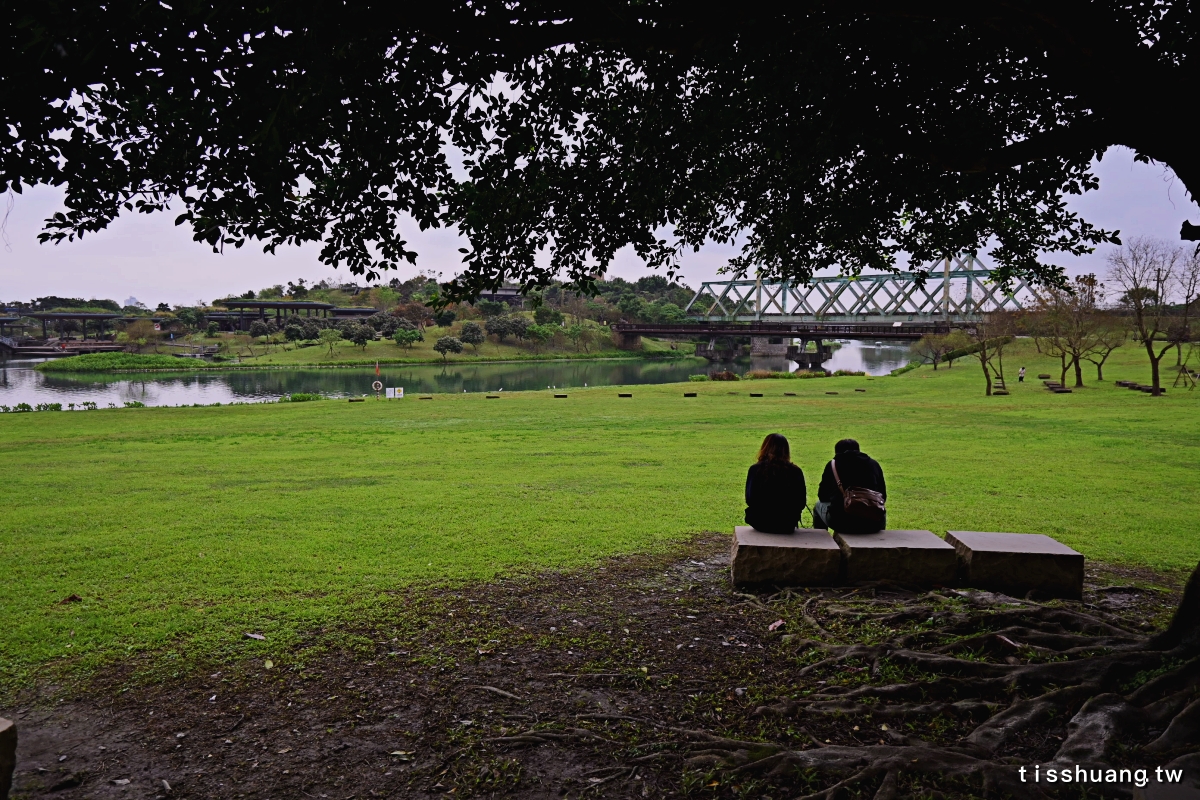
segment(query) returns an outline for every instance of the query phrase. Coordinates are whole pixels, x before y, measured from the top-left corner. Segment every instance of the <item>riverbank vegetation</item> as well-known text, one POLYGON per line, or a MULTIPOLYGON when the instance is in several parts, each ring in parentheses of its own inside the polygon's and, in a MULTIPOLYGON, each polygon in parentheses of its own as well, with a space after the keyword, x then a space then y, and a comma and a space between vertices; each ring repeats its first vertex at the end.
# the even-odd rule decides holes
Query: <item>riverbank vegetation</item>
POLYGON ((36 369, 45 372, 101 372, 135 370, 189 370, 210 365, 206 362, 179 358, 171 355, 127 353, 123 352, 106 352, 79 355, 45 361, 37 365, 36 369))
MULTIPOLYGON (((128 656, 221 658, 240 651, 245 631, 264 633, 275 643, 350 616, 367 618, 390 591, 415 582, 457 582, 590 564, 605 556, 663 548, 704 531, 727 532, 740 521, 743 474, 765 432, 779 431, 791 438, 794 456, 814 484, 838 437, 854 436, 888 471, 890 524, 903 528, 992 530, 1047 533, 1095 559, 1167 570, 1190 569, 1200 557, 1200 525, 1190 508, 1199 488, 1200 392, 1172 391, 1158 398, 1113 387, 1112 380, 1146 380, 1144 356, 1116 351, 1101 381, 1067 395, 1050 394, 1038 382, 1010 383, 1008 397, 987 397, 978 391, 977 369, 923 367, 898 378, 839 377, 785 383, 770 379, 632 387, 633 398, 617 399, 617 387, 511 394, 489 401, 479 394, 436 395, 433 401, 299 402, 207 408, 146 408, 0 416, 0 448, 6 467, 6 512, 0 523, 0 672, 12 686, 26 683, 42 668, 84 668, 128 656)), ((1008 354, 1034 374, 1057 362, 1018 339, 1008 354)))

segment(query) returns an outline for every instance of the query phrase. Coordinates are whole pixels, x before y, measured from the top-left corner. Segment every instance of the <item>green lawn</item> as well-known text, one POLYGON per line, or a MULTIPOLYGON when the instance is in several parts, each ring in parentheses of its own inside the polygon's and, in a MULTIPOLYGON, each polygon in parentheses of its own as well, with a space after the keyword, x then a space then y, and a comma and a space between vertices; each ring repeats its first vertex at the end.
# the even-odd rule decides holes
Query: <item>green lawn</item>
POLYGON ((1112 387, 1111 380, 1148 378, 1137 350, 1128 347, 1105 372, 1109 381, 1066 396, 1047 394, 1033 376, 1051 362, 1014 354, 1007 360, 1013 373, 1023 357, 1032 377, 1007 397, 986 398, 978 365, 965 359, 951 370, 920 369, 896 378, 840 378, 634 387, 632 399, 618 399, 616 387, 572 391, 566 400, 538 391, 489 400, 480 395, 439 395, 432 401, 326 402, 191 409, 148 409, 0 415, 0 442, 6 501, 0 520, 0 670, 9 688, 28 683, 44 665, 87 667, 139 651, 166 658, 219 657, 251 647, 276 648, 299 630, 376 611, 388 589, 414 581, 481 579, 508 572, 583 565, 608 555, 655 547, 707 530, 728 531, 741 520, 743 475, 765 433, 786 433, 812 490, 836 438, 854 435, 882 463, 890 481, 889 522, 899 528, 997 530, 1048 533, 1093 558, 1170 570, 1190 569, 1200 557, 1200 523, 1195 505, 1200 485, 1200 392, 1171 391, 1162 399, 1112 387), (269 635, 266 646, 242 638, 248 630, 269 635), (83 602, 58 603, 75 593, 83 602))

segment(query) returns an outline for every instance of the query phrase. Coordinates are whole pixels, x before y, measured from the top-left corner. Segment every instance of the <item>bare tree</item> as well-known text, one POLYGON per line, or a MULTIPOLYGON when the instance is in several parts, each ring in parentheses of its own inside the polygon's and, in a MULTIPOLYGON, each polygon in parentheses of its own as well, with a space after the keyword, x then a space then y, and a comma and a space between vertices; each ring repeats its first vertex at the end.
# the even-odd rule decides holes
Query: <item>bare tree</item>
POLYGON ((1034 334, 1040 352, 1060 358, 1061 369, 1060 382, 1065 383, 1067 370, 1073 367, 1076 387, 1083 387, 1082 364, 1103 341, 1110 344, 1114 339, 1108 335, 1107 321, 1098 308, 1104 295, 1104 285, 1099 282, 1093 273, 1075 277, 1069 287, 1061 289, 1050 288, 1039 295, 1038 311, 1034 326, 1034 334))
POLYGON ((1167 338, 1175 344, 1177 355, 1177 366, 1182 366, 1182 351, 1184 346, 1196 340, 1190 326, 1197 309, 1200 290, 1200 246, 1189 254, 1183 253, 1180 258, 1176 278, 1177 295, 1180 302, 1169 328, 1167 338))
POLYGON ((1097 332, 1095 342, 1092 348, 1085 354, 1085 358, 1097 368, 1097 381, 1103 381, 1103 365, 1114 350, 1123 345, 1128 339, 1128 326, 1123 318, 1111 312, 1098 310, 1095 314, 1097 325, 1097 332))
POLYGON ((1038 295, 1036 309, 1031 326, 1035 343, 1039 353, 1060 359, 1060 383, 1065 383, 1066 373, 1070 363, 1069 351, 1066 332, 1068 314, 1065 307, 1068 303, 1069 293, 1065 290, 1049 289, 1038 295))
POLYGON ((1120 249, 1110 253, 1107 260, 1110 266, 1109 280, 1123 291, 1118 301, 1131 316, 1133 338, 1143 345, 1150 360, 1153 396, 1161 396, 1160 363, 1166 352, 1177 345, 1167 335, 1172 323, 1171 297, 1176 287, 1178 266, 1182 253, 1159 240, 1146 237, 1129 239, 1120 249))
POLYGON ((992 395, 993 380, 998 379, 1003 383, 1004 379, 1003 364, 1003 353, 1005 345, 1010 341, 1013 324, 1011 313, 998 311, 986 315, 984 319, 974 324, 967 332, 973 343, 974 354, 979 361, 986 379, 986 395, 992 395))

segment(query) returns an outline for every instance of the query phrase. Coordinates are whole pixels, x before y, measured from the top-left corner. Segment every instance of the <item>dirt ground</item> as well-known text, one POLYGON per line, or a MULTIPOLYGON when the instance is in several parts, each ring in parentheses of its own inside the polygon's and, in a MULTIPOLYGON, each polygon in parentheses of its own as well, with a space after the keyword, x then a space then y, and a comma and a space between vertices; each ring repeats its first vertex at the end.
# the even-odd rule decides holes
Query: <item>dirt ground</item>
MULTIPOLYGON (((792 748, 881 743, 897 734, 877 719, 814 714, 796 720, 754 713, 777 700, 889 678, 852 665, 798 674, 820 658, 796 643, 814 634, 847 644, 862 633, 836 618, 810 614, 808 599, 905 605, 914 594, 877 587, 747 594, 733 590, 728 577, 728 536, 710 535, 663 555, 614 559, 586 572, 557 573, 449 590, 414 589, 397 598, 395 624, 313 632, 304 645, 268 664, 258 659, 147 686, 116 668, 70 699, 30 698, 25 706, 0 710, 18 722, 20 739, 14 798, 219 798, 634 797, 791 798, 804 796, 831 781, 808 773, 770 782, 687 766, 689 750, 697 734, 783 743, 792 748)), ((1092 567, 1083 607, 1146 633, 1165 624, 1178 599, 1179 580, 1149 572, 1092 567)), ((1011 746, 1014 762, 1047 756, 1063 738, 1067 719, 1058 719, 1011 746)), ((937 716, 904 725, 906 733, 934 742, 953 742, 971 721, 937 716)), ((940 796, 969 796, 968 788, 929 785, 940 796)), ((953 602, 953 589, 933 593, 953 602)))

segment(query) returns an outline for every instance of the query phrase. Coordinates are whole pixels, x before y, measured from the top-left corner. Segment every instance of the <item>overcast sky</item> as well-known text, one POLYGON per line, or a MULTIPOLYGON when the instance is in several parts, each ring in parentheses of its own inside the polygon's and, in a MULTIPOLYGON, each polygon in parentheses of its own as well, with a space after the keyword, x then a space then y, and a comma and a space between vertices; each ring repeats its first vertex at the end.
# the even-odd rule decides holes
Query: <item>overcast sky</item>
MULTIPOLYGON (((36 238, 44 219, 61 209, 61 192, 43 187, 0 199, 0 217, 11 202, 0 248, 0 301, 26 300, 47 295, 124 300, 132 295, 152 307, 158 303, 191 304, 301 278, 316 281, 326 278, 353 279, 346 270, 334 270, 317 262, 318 245, 280 249, 274 256, 251 244, 214 255, 207 245, 193 242, 187 227, 174 227, 172 213, 152 215, 125 214, 104 231, 71 243, 40 245, 36 238)), ((1122 236, 1149 235, 1176 242, 1182 220, 1200 221, 1200 210, 1170 172, 1158 166, 1134 163, 1131 151, 1114 147, 1097 167, 1101 190, 1072 200, 1071 206, 1099 227, 1121 230, 1122 236)), ((407 238, 419 254, 418 265, 399 272, 405 278, 422 269, 441 273, 446 280, 459 268, 461 240, 450 230, 420 232, 413 224, 407 238)), ((691 285, 713 278, 735 250, 727 247, 709 246, 683 257, 682 276, 691 285)), ((1085 258, 1061 257, 1055 260, 1071 273, 1105 272, 1103 249, 1085 258)), ((608 274, 633 279, 648 273, 627 247, 608 274)))

